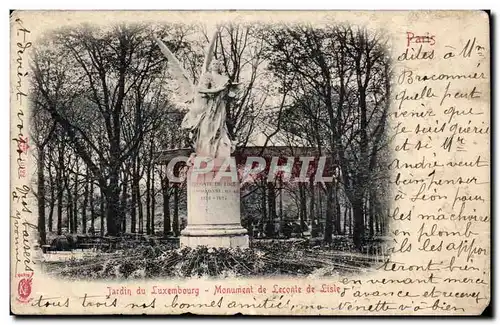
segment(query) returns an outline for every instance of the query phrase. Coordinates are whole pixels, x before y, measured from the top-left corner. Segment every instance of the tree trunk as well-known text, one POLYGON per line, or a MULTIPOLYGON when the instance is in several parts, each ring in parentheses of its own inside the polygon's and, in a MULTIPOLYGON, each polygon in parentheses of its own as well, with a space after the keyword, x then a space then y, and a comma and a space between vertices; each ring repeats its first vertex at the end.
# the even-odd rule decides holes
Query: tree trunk
POLYGON ((343 227, 343 233, 345 234, 349 233, 347 231, 348 213, 348 208, 346 203, 344 206, 344 210, 343 227))
POLYGON ((300 214, 299 212, 300 220, 300 224, 302 225, 307 219, 307 204, 306 189, 306 185, 303 183, 299 183, 300 203, 300 214))
POLYGON ((118 59, 120 63, 116 89, 116 100, 111 110, 112 124, 111 134, 108 128, 109 148, 109 182, 108 186, 105 190, 106 198, 106 207, 107 213, 106 217, 107 233, 110 236, 118 236, 121 228, 120 211, 120 180, 119 180, 121 165, 121 142, 120 138, 121 134, 121 118, 120 113, 122 109, 125 92, 125 69, 126 71, 125 61, 126 51, 120 41, 121 48, 119 52, 118 59))
POLYGON ((317 189, 318 197, 318 214, 317 218, 318 220, 323 217, 324 211, 324 193, 322 189, 320 188, 317 189))
POLYGON ((335 222, 335 232, 338 236, 342 234, 341 222, 341 218, 340 205, 338 197, 338 186, 337 182, 335 182, 334 189, 333 197, 334 197, 335 217, 334 224, 335 222))
POLYGON ((276 217, 276 203, 275 188, 274 183, 269 182, 267 183, 268 197, 268 213, 269 221, 274 222, 274 221, 276 217))
POLYGON ((281 177, 279 181, 280 182, 279 193, 279 217, 281 224, 283 221, 283 181, 281 177))
POLYGON ((138 230, 139 233, 142 234, 144 233, 144 221, 143 208, 142 201, 140 193, 140 188, 138 182, 136 185, 136 196, 137 200, 138 216, 139 229, 138 230))
POLYGON ((77 163, 76 172, 74 176, 74 182, 73 203, 73 216, 74 220, 73 222, 74 228, 74 232, 78 234, 78 175, 79 171, 78 160, 77 158, 76 165, 77 163))
POLYGON ((148 162, 148 164, 146 172, 146 194, 145 192, 146 198, 146 232, 149 236, 151 233, 151 209, 150 211, 151 199, 150 189, 151 185, 151 166, 148 162))
POLYGON ((386 231, 387 231, 386 226, 386 219, 382 217, 379 219, 380 225, 380 233, 383 235, 385 235, 386 231))
POLYGON ((90 171, 87 167, 85 181, 84 195, 82 207, 82 233, 85 234, 87 233, 87 210, 89 198, 90 174, 89 176, 90 171))
POLYGON ((355 247, 360 251, 362 247, 362 242, 364 235, 364 219, 363 202, 363 198, 354 198, 352 203, 353 213, 353 239, 355 247))
POLYGON ((74 224, 73 213, 73 202, 72 193, 71 189, 69 185, 69 175, 67 175, 66 178, 67 201, 66 204, 66 213, 68 225, 68 229, 70 233, 74 233, 74 227, 73 222, 74 224))
MULTIPOLYGON (((155 209, 156 203, 155 186, 154 167, 152 167, 151 181, 151 224, 152 234, 155 235, 155 209)), ((153 159, 153 158, 154 157, 150 158, 153 159)))
POLYGON ((137 179, 136 170, 136 163, 135 158, 132 165, 132 176, 131 197, 131 203, 130 207, 131 217, 131 233, 136 233, 136 224, 137 226, 136 213, 137 199, 136 192, 137 194, 136 187, 137 179))
POLYGON ((143 234, 144 230, 144 226, 142 201, 140 192, 140 188, 139 184, 140 180, 139 169, 140 171, 140 161, 138 157, 137 158, 135 173, 135 181, 134 188, 135 190, 136 204, 138 212, 138 230, 139 234, 143 234))
POLYGON ((128 186, 128 173, 124 173, 124 177, 122 187, 122 194, 120 206, 121 208, 121 232, 124 233, 126 232, 126 224, 128 207, 127 204, 127 198, 128 194, 127 190, 128 186))
POLYGON ((117 236, 119 232, 119 224, 118 220, 120 212, 119 204, 120 202, 120 189, 119 184, 118 169, 112 168, 110 172, 109 186, 105 189, 106 205, 106 218, 107 234, 110 236, 117 236))
POLYGON ((37 173, 37 183, 38 203, 38 230, 40 238, 40 245, 46 245, 46 231, 45 208, 45 183, 44 170, 45 156, 45 152, 43 147, 39 147, 38 150, 37 173))
POLYGON ((49 163, 49 169, 48 173, 49 173, 50 194, 51 199, 49 203, 48 227, 48 231, 52 233, 53 227, 53 218, 56 200, 57 200, 55 192, 55 186, 53 178, 52 171, 49 163))
POLYGON ((163 237, 166 238, 171 233, 170 216, 170 211, 169 198, 170 200, 169 192, 170 188, 169 187, 169 182, 168 177, 166 174, 162 180, 162 186, 163 208, 163 224, 164 222, 163 237))
MULTIPOLYGON (((95 217, 94 194, 94 186, 93 181, 94 180, 90 179, 90 187, 89 198, 90 210, 91 216, 90 214, 91 222, 91 227, 92 231, 95 231, 95 217)), ((95 234, 93 233, 90 235, 94 236, 95 234)))
MULTIPOLYGON (((366 69, 362 64, 362 54, 359 54, 355 59, 355 64, 357 79, 357 89, 359 94, 358 99, 358 104, 360 111, 359 120, 360 118, 360 124, 359 128, 360 132, 360 163, 358 175, 355 179, 357 181, 355 185, 356 188, 354 196, 353 209, 353 217, 354 221, 353 238, 356 249, 361 250, 363 237, 364 237, 364 226, 365 222, 364 213, 364 200, 363 198, 367 184, 367 179, 364 175, 369 172, 368 133, 367 104, 366 92, 371 69, 369 65, 370 61, 368 57, 367 58, 366 69), (364 75, 364 81, 362 78, 364 75)), ((361 43, 367 42, 363 35, 361 39, 361 43)))
POLYGON ((309 185, 310 197, 309 214, 309 218, 306 218, 306 223, 308 220, 311 221, 314 219, 315 209, 315 188, 313 179, 311 177, 309 185))
POLYGON ((267 213, 267 189, 265 181, 263 181, 263 183, 261 187, 262 189, 261 201, 262 217, 260 224, 260 229, 259 229, 261 233, 264 231, 264 223, 268 220, 267 213))
POLYGON ((333 194, 333 187, 331 183, 327 183, 329 184, 326 184, 326 214, 325 219, 324 242, 327 243, 331 243, 332 241, 333 229, 334 207, 336 206, 335 197, 333 194))
POLYGON ((179 222, 179 214, 178 216, 179 208, 179 184, 174 184, 174 199, 173 216, 173 220, 172 224, 173 230, 175 236, 179 236, 180 235, 179 222))
POLYGON ((62 172, 64 167, 64 163, 63 156, 61 150, 59 150, 58 165, 56 172, 57 195, 58 202, 57 213, 57 234, 60 235, 62 234, 62 221, 63 201, 63 190, 64 190, 63 186, 64 186, 62 178, 62 172))
POLYGON ((106 215, 105 206, 105 198, 101 188, 100 199, 100 233, 101 237, 104 236, 105 230, 104 232, 105 222, 105 213, 106 215))
POLYGON ((316 190, 317 191, 318 203, 316 207, 317 211, 315 215, 311 216, 311 236, 314 237, 318 237, 320 233, 320 221, 323 215, 323 190, 319 187, 317 187, 316 190))
POLYGON ((348 216, 349 220, 348 223, 349 231, 349 235, 352 235, 353 233, 353 210, 352 206, 349 206, 349 208, 348 212, 349 212, 348 216))
POLYGON ((369 215, 368 214, 369 220, 369 231, 370 237, 374 237, 375 233, 374 232, 374 225, 375 221, 374 216, 374 198, 375 196, 373 192, 371 192, 369 198, 369 207, 368 211, 369 215))

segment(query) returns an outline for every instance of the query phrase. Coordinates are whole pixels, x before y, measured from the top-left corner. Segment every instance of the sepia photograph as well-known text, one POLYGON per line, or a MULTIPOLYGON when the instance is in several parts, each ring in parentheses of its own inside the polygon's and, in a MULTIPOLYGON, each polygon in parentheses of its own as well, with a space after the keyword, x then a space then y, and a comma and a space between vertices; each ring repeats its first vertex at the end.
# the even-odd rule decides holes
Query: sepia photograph
POLYGON ((333 22, 321 29, 307 24, 276 25, 230 24, 208 28, 202 24, 113 24, 103 27, 86 24, 48 31, 33 49, 33 62, 29 72, 32 148, 37 170, 32 182, 37 199, 39 240, 45 270, 50 275, 77 278, 133 278, 150 277, 314 275, 321 276, 347 272, 364 272, 384 260, 389 188, 387 168, 382 165, 389 162, 387 124, 390 90, 391 63, 387 52, 388 40, 383 31, 333 22), (194 163, 193 157, 207 157, 210 162, 232 157, 238 174, 228 183, 223 180, 190 182, 179 175, 194 163))

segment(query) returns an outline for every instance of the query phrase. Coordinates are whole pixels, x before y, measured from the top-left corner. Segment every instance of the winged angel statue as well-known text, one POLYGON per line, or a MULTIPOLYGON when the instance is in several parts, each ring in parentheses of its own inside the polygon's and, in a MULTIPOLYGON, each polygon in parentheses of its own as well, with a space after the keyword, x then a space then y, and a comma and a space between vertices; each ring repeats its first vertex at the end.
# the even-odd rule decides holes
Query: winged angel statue
POLYGON ((211 158, 227 158, 234 150, 234 146, 229 136, 226 121, 226 104, 229 97, 234 97, 238 84, 231 82, 227 76, 223 75, 222 64, 218 59, 213 59, 215 46, 219 32, 217 29, 212 38, 206 54, 198 84, 195 86, 177 59, 164 43, 155 36, 156 41, 168 61, 168 68, 176 80, 179 86, 176 93, 184 103, 189 103, 190 107, 182 122, 181 127, 190 130, 190 136, 196 155, 211 158))

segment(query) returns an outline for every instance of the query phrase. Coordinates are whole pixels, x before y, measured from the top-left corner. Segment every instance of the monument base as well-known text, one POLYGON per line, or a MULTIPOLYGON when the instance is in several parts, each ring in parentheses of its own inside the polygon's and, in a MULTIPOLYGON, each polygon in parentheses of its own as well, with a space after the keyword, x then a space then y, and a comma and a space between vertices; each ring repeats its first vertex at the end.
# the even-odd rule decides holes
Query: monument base
POLYGON ((241 236, 220 236, 208 237, 210 236, 201 237, 181 236, 180 241, 180 247, 195 247, 202 246, 218 248, 237 248, 235 247, 244 248, 249 248, 249 239, 247 235, 243 235, 241 236))
POLYGON ((247 234, 247 230, 238 225, 212 225, 214 226, 205 225, 201 226, 197 225, 186 227, 181 233, 180 243, 181 247, 194 247, 198 246, 236 248, 234 247, 249 248, 249 238, 247 234))
POLYGON ((222 225, 197 225, 187 226, 181 233, 180 243, 181 247, 194 247, 198 246, 217 247, 217 248, 224 247, 228 248, 232 247, 249 248, 249 239, 247 234, 247 230, 239 225, 222 225))

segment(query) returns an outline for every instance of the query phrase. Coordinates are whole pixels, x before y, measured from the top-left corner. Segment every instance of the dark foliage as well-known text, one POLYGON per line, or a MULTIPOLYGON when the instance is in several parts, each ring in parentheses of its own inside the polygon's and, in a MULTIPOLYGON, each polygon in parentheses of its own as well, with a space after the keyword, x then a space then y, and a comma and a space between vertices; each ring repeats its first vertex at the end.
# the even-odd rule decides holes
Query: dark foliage
MULTIPOLYGON (((51 273, 67 278, 98 278, 102 279, 123 278, 165 278, 188 277, 239 277, 289 275, 312 275, 323 276, 340 273, 359 272, 366 268, 370 268, 382 260, 383 255, 377 260, 371 255, 349 253, 353 244, 345 238, 338 237, 330 245, 316 245, 315 241, 305 240, 256 240, 250 249, 242 249, 214 248, 200 247, 195 249, 187 248, 177 249, 174 243, 156 243, 152 245, 146 242, 131 247, 123 248, 112 253, 103 253, 80 260, 73 259, 62 263, 53 263, 48 265, 51 273)), ((369 245, 381 247, 382 243, 373 242, 369 245)))

